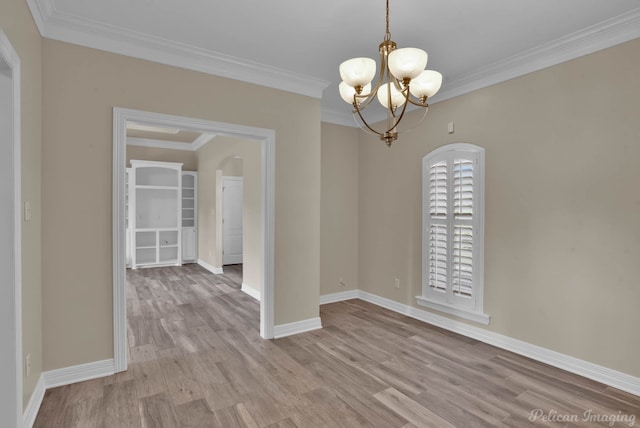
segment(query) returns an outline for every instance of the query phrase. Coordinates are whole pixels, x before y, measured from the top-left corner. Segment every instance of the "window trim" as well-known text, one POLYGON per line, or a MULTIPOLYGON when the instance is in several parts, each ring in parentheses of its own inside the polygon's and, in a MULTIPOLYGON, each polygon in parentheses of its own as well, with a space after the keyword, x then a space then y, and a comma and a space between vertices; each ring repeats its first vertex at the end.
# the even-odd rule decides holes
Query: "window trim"
MULTIPOLYGON (((484 184, 485 169, 484 148, 473 144, 460 142, 445 145, 433 150, 422 158, 422 294, 416 297, 417 303, 422 306, 462 318, 483 324, 488 325, 491 317, 483 312, 484 302, 484 197, 485 193, 484 184), (470 304, 461 300, 457 303, 452 298, 449 290, 439 298, 430 288, 428 283, 429 253, 429 228, 431 224, 429 214, 429 166, 443 160, 450 161, 447 168, 452 168, 452 163, 456 154, 466 154, 470 158, 476 158, 478 174, 474 174, 474 200, 473 225, 474 229, 473 246, 473 295, 470 304)), ((452 259, 448 257, 447 264, 449 267, 452 259)), ((448 189, 453 185, 448 183, 448 189)), ((452 230, 447 229, 451 235, 452 230)), ((449 282, 452 278, 447 278, 449 282)))

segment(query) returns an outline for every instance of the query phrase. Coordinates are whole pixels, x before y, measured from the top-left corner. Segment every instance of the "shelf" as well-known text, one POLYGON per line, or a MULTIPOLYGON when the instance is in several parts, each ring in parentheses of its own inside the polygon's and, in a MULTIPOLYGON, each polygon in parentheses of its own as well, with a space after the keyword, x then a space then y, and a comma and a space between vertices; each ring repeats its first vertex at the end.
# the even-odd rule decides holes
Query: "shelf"
POLYGON ((138 190, 171 190, 176 191, 180 189, 178 186, 165 186, 145 185, 137 185, 134 187, 138 190))
POLYGON ((177 231, 181 228, 179 227, 173 227, 169 228, 135 228, 136 232, 154 232, 158 231, 160 232, 169 231, 169 232, 173 231, 177 231))
POLYGON ((178 261, 179 260, 176 259, 172 260, 160 261, 159 263, 153 262, 137 263, 138 268, 139 267, 160 267, 178 264, 178 261))
POLYGON ((178 245, 176 244, 169 244, 165 245, 161 244, 160 247, 161 248, 178 248, 178 245))
POLYGON ((140 246, 136 247, 136 250, 153 249, 155 250, 156 248, 155 244, 154 246, 140 246))

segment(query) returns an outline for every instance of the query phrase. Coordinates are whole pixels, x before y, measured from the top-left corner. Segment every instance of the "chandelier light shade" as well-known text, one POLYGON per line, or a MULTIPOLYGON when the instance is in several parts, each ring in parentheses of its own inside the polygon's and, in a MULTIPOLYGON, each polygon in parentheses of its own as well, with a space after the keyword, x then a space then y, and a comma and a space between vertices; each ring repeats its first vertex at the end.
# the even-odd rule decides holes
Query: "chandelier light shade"
POLYGON ((388 56, 388 62, 389 70, 395 78, 401 81, 405 79, 413 79, 419 75, 425 68, 428 60, 428 54, 423 50, 415 48, 401 48, 390 52, 388 56))
MULTIPOLYGON (((339 84, 339 90, 340 94, 344 101, 350 104, 353 102, 356 91, 354 87, 350 86, 344 81, 339 84)), ((368 94, 371 90, 371 84, 369 83, 363 87, 363 92, 368 94)), ((358 104, 360 101, 358 98, 357 100, 358 104)))
POLYGON ((393 84, 386 83, 381 85, 377 93, 378 100, 382 106, 388 109, 391 104, 393 111, 404 104, 406 100, 404 94, 396 88, 393 84))
POLYGON ((412 95, 418 98, 426 97, 427 98, 431 97, 439 91, 442 83, 442 76, 439 72, 431 70, 423 70, 418 76, 411 81, 410 91, 412 95))
POLYGON ((376 73, 376 63, 373 59, 360 57, 347 60, 340 64, 339 70, 342 81, 339 86, 339 91, 343 100, 353 106, 353 114, 357 124, 363 129, 376 135, 389 146, 398 138, 398 126, 410 104, 424 109, 423 120, 428 109, 427 100, 438 92, 442 84, 442 75, 437 71, 425 69, 428 59, 428 53, 421 49, 408 47, 398 49, 396 43, 391 40, 389 29, 389 0, 386 0, 386 29, 384 41, 379 45, 380 61, 380 68, 377 81, 372 88, 372 82, 376 73), (376 130, 365 120, 363 112, 375 98, 386 110, 386 120, 383 130, 376 130))
POLYGON ((364 86, 371 83, 375 75, 376 69, 376 64, 374 60, 369 58, 353 58, 342 63, 339 68, 340 75, 344 82, 351 87, 364 86))

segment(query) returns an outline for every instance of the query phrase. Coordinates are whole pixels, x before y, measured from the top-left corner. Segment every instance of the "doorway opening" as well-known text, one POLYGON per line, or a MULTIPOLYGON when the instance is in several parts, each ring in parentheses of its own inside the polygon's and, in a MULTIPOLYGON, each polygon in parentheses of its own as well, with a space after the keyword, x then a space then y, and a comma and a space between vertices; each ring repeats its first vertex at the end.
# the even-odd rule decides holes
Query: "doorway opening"
POLYGON ((174 128, 203 134, 244 139, 259 143, 260 196, 256 214, 260 223, 259 246, 258 269, 262 272, 260 288, 260 337, 273 338, 274 310, 274 188, 275 162, 275 134, 273 130, 149 112, 119 108, 114 108, 113 205, 113 223, 114 327, 114 363, 116 372, 127 370, 126 272, 126 250, 127 246, 125 217, 126 195, 126 169, 127 125, 133 123, 154 127, 174 128))
POLYGON ((6 426, 21 426, 23 413, 22 340, 22 325, 21 242, 21 171, 20 104, 20 60, 5 34, 0 29, 0 197, 3 203, 0 207, 0 234, 3 238, 0 242, 0 305, 0 314, 4 314, 0 323, 0 341, 3 345, 0 349, 0 413, 6 426))
POLYGON ((222 266, 242 264, 243 260, 243 180, 242 176, 235 176, 223 175, 221 180, 222 208, 222 215, 220 219, 222 247, 222 266))

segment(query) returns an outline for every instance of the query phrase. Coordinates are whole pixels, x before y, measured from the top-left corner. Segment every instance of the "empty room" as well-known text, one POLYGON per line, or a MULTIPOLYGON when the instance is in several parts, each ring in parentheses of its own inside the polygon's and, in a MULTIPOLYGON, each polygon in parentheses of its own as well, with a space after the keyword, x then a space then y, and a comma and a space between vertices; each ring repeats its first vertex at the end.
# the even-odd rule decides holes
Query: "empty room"
POLYGON ((168 0, 3 0, 0 4, 0 113, 2 272, 0 419, 2 427, 418 427, 637 426, 640 422, 640 309, 640 6, 636 0, 443 1, 389 0, 338 2, 180 2, 168 0))

